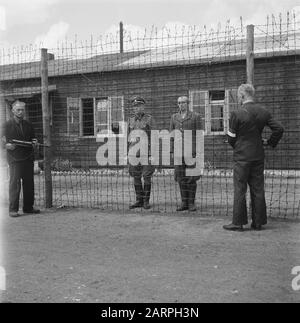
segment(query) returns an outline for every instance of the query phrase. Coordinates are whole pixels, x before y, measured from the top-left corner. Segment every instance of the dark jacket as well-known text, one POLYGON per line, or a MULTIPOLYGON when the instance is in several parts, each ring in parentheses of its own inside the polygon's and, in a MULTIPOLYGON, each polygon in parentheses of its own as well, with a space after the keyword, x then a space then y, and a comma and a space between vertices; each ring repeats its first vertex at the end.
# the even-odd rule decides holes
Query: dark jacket
MULTIPOLYGON (((183 120, 180 113, 173 114, 171 118, 170 125, 170 131, 171 133, 174 129, 179 130, 183 133, 185 129, 186 130, 192 130, 192 153, 194 158, 196 155, 196 130, 201 130, 204 128, 203 127, 200 114, 194 112, 188 111, 186 116, 183 120)), ((171 151, 173 154, 174 150, 174 145, 176 145, 176 143, 173 139, 173 142, 171 146, 171 151)), ((182 142, 184 142, 184 138, 182 136, 182 142)))
MULTIPOLYGON (((23 119, 20 126, 14 119, 12 119, 6 122, 5 122, 2 129, 2 133, 1 137, 4 139, 4 143, 8 143, 12 140, 31 141, 36 138, 35 135, 34 129, 30 122, 23 119)), ((15 150, 7 150, 7 159, 8 163, 21 162, 27 160, 34 160, 34 152, 33 147, 26 147, 16 146, 15 150)))
POLYGON ((271 137, 268 140, 268 145, 275 148, 282 137, 284 130, 281 124, 273 119, 271 114, 264 107, 257 103, 252 102, 248 102, 239 109, 231 113, 229 124, 228 141, 234 149, 234 161, 258 161, 264 159, 264 151, 262 139, 262 132, 265 126, 268 126, 272 131, 271 137))

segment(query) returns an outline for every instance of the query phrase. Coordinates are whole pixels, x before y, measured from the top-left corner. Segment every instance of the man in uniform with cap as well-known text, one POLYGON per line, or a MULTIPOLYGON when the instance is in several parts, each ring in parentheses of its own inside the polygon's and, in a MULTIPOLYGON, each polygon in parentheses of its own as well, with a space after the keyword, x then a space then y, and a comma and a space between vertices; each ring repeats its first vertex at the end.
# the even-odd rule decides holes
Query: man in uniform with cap
MULTIPOLYGON (((138 138, 132 140, 130 137, 130 133, 135 130, 140 130, 145 132, 148 138, 148 151, 146 157, 148 161, 148 165, 143 165, 140 163, 137 165, 129 165, 129 173, 134 179, 134 185, 136 196, 136 203, 130 206, 130 209, 139 208, 150 209, 149 200, 150 200, 152 176, 155 170, 155 166, 151 165, 151 130, 156 129, 155 122, 153 118, 149 113, 145 113, 145 107, 146 101, 141 96, 137 96, 131 99, 131 105, 133 109, 133 115, 129 118, 128 125, 128 140, 129 138, 128 146, 129 150, 138 143, 138 138), (142 182, 142 176, 144 180, 144 185, 142 182)), ((143 157, 139 155, 138 157, 143 157)))
POLYGON ((28 121, 24 120, 25 110, 25 103, 18 100, 12 104, 12 113, 13 117, 3 125, 2 132, 2 139, 7 152, 7 159, 9 166, 10 173, 9 192, 9 215, 12 217, 17 217, 19 209, 19 199, 21 187, 21 181, 22 179, 23 197, 23 212, 34 214, 41 212, 33 207, 34 203, 34 149, 37 145, 37 141, 33 127, 28 121), (26 146, 20 146, 10 142, 13 140, 32 142, 32 145, 26 146))
POLYGON ((234 195, 233 220, 231 224, 223 226, 224 229, 234 231, 243 231, 243 225, 248 224, 246 199, 247 183, 250 188, 250 192, 252 211, 252 221, 251 228, 254 230, 260 230, 267 222, 265 195, 264 186, 264 146, 268 146, 275 148, 282 137, 284 130, 280 123, 274 120, 271 114, 260 104, 254 102, 255 90, 251 84, 242 84, 238 90, 238 97, 241 107, 237 110, 232 112, 229 121, 228 141, 234 150, 233 154, 234 164, 234 195), (266 125, 271 129, 272 133, 269 139, 262 139, 262 131, 266 125))
MULTIPOLYGON (((192 131, 192 157, 195 158, 196 156, 196 130, 203 130, 200 114, 190 111, 188 106, 189 104, 189 100, 187 96, 182 96, 178 98, 178 105, 179 109, 178 113, 172 115, 170 123, 170 133, 174 130, 180 130, 182 134, 182 141, 184 138, 184 130, 192 131)), ((193 167, 186 165, 184 154, 184 147, 182 147, 183 154, 182 163, 181 165, 175 165, 175 179, 179 184, 182 204, 176 211, 183 211, 188 210, 192 212, 196 212, 195 199, 197 188, 197 182, 200 178, 200 176, 187 176, 187 169, 193 167)), ((176 145, 175 140, 174 143, 171 147, 171 152, 174 156, 174 145, 176 145)))

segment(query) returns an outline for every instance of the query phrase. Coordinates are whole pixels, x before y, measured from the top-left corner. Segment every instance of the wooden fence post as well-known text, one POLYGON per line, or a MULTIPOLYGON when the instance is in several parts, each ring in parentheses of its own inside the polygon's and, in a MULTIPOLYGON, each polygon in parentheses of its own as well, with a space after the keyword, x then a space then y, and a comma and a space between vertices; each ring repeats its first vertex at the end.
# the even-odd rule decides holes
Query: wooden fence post
POLYGON ((123 39, 124 35, 123 24, 121 21, 119 25, 120 37, 120 53, 123 53, 124 51, 124 37, 123 39))
POLYGON ((254 85, 254 25, 248 25, 247 28, 247 47, 246 56, 247 76, 247 83, 254 85))
MULTIPOLYGON (((41 79, 42 101, 42 105, 43 127, 43 141, 46 146, 51 146, 51 140, 50 117, 49 105, 48 90, 48 58, 47 49, 43 48, 41 51, 41 79)), ((51 147, 44 147, 44 163, 45 185, 45 208, 51 208, 53 200, 52 199, 52 187, 51 164, 51 147)))

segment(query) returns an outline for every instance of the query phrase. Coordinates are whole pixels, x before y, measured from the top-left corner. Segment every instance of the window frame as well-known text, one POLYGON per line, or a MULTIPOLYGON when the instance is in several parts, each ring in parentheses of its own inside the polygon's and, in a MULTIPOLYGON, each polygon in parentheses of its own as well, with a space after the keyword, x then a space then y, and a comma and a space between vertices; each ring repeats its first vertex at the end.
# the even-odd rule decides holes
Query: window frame
POLYGON ((226 125, 227 115, 226 111, 225 94, 224 92, 224 100, 214 100, 209 102, 209 110, 210 116, 209 120, 210 120, 209 134, 214 135, 225 135, 226 133, 226 125), (212 131, 212 120, 220 120, 222 119, 212 118, 212 107, 214 106, 223 106, 223 118, 222 116, 223 124, 223 131, 212 131))
POLYGON ((80 133, 80 137, 85 138, 95 138, 95 105, 94 98, 92 97, 80 97, 79 100, 79 104, 80 108, 79 113, 79 123, 80 133), (94 125, 93 127, 94 131, 94 135, 84 135, 83 132, 83 102, 81 102, 85 99, 93 99, 93 111, 94 125))
MULTIPOLYGON (((113 138, 111 137, 120 138, 124 138, 125 134, 125 121, 124 100, 124 96, 98 96, 96 97, 81 97, 80 100, 80 137, 83 138, 113 138), (107 125, 111 124, 112 120, 112 99, 115 98, 121 99, 122 119, 123 120, 118 122, 122 124, 122 130, 123 130, 121 134, 114 134, 108 126, 108 133, 102 134, 97 134, 96 129, 97 131, 97 126, 101 123, 97 123, 97 101, 107 99, 109 104, 108 106, 107 121, 107 125), (93 99, 93 107, 94 129, 94 135, 83 135, 83 115, 82 100, 84 99, 93 99)), ((101 124, 102 125, 106 125, 102 123, 101 124)))
MULTIPOLYGON (((194 112, 194 107, 200 107, 204 105, 196 105, 193 103, 193 99, 195 94, 205 93, 206 97, 204 109, 205 112, 204 117, 204 121, 205 129, 204 134, 206 135, 217 136, 222 136, 226 135, 228 130, 229 124, 229 108, 227 100, 227 94, 228 90, 226 89, 215 89, 211 90, 190 90, 189 92, 190 104, 190 110, 194 112), (211 114, 212 108, 212 106, 217 105, 215 106, 219 106, 222 104, 223 106, 223 122, 224 130, 222 131, 212 131, 212 112, 211 114), (210 97, 209 92, 211 92, 212 91, 224 91, 224 100, 216 100, 210 101, 210 97)), ((213 118, 213 119, 217 119, 218 118, 213 118)))

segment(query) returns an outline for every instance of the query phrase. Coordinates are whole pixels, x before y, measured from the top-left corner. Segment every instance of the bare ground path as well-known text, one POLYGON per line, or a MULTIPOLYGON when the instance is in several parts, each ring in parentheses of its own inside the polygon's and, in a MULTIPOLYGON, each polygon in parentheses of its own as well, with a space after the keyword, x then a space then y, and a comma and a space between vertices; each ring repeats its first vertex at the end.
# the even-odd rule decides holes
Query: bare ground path
POLYGON ((3 212, 1 216, 3 261, 1 265, 5 267, 7 290, 0 292, 2 302, 300 302, 300 293, 292 290, 291 284, 293 277, 290 272, 294 266, 300 265, 300 222, 271 219, 265 231, 257 232, 248 230, 242 233, 227 232, 222 229, 222 225, 229 222, 228 218, 192 216, 188 213, 167 215, 148 213, 139 214, 107 213, 89 209, 68 209, 57 211, 45 211, 39 215, 28 215, 13 219, 3 212))

